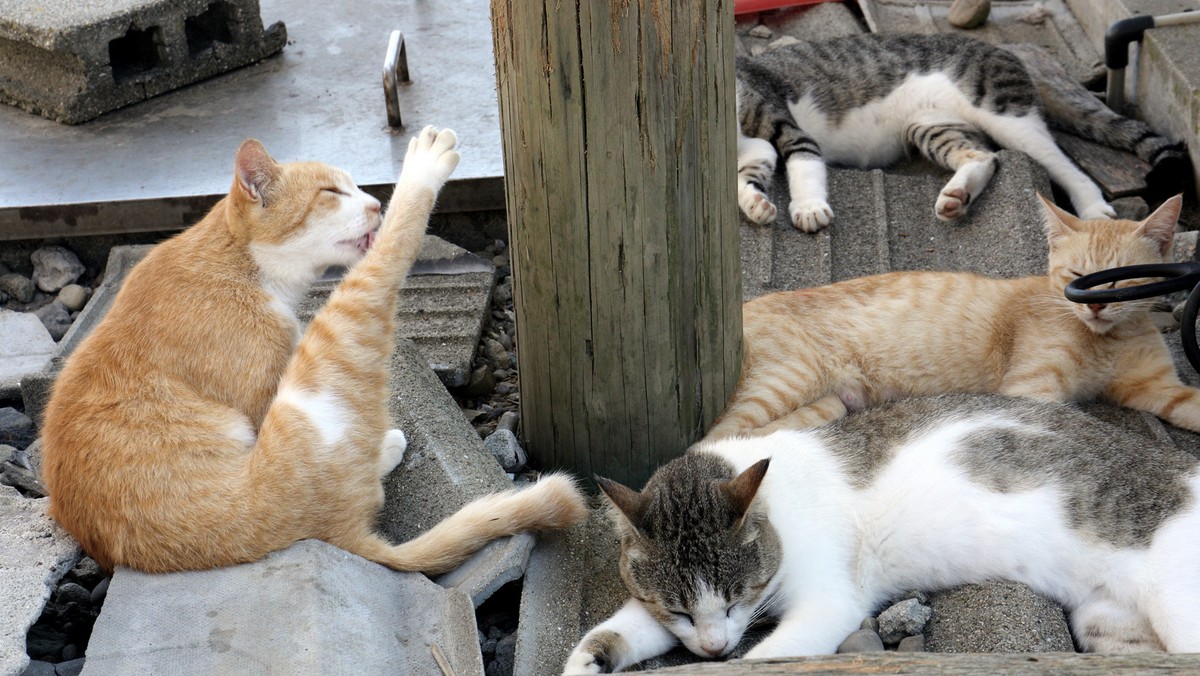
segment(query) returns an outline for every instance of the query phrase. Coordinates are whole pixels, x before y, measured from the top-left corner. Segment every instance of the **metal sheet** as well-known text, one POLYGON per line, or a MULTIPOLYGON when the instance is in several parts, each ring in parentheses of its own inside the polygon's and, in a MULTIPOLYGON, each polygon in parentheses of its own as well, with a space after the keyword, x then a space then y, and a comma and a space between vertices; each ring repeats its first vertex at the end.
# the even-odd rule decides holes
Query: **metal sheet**
POLYGON ((453 128, 459 134, 463 159, 439 205, 444 211, 503 207, 502 160, 488 1, 370 0, 342 3, 313 0, 261 0, 263 21, 284 20, 290 40, 280 56, 102 116, 79 126, 67 126, 0 105, 0 239, 177 228, 229 189, 235 148, 246 137, 258 138, 278 160, 314 159, 345 168, 363 187, 384 193, 399 174, 409 135, 427 124, 453 128), (398 131, 388 128, 381 73, 389 34, 394 28, 404 32, 412 81, 400 93, 406 127, 398 131))

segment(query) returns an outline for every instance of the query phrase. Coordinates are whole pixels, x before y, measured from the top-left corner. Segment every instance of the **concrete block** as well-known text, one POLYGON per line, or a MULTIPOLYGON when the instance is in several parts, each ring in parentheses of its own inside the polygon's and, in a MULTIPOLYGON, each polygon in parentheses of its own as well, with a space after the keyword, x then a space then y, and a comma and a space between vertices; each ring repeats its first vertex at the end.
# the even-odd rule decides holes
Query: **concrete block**
POLYGON ((286 29, 280 22, 264 30, 257 0, 128 0, 118 3, 83 3, 66 0, 32 3, 19 0, 0 1, 0 100, 48 118, 75 125, 100 114, 260 60, 281 50, 286 40, 286 29))
POLYGON ((931 595, 932 619, 926 629, 926 649, 930 652, 1074 652, 1075 648, 1061 607, 1034 592, 1024 585, 1014 582, 998 581, 975 585, 967 585, 931 595))
POLYGON ((225 673, 442 674, 435 651, 441 654, 454 674, 483 674, 482 658, 476 638, 474 610, 466 594, 437 586, 422 575, 396 572, 321 542, 309 539, 250 564, 205 571, 152 575, 121 568, 115 573, 88 648, 83 674, 146 673, 199 674, 225 673))
POLYGON ((503 585, 519 579, 525 574, 530 554, 536 542, 536 536, 527 532, 490 543, 457 568, 436 578, 435 582, 444 587, 459 590, 471 598, 474 606, 478 607, 503 585))
POLYGON ((0 334, 4 337, 0 344, 0 399, 13 399, 20 395, 22 379, 37 373, 50 362, 58 347, 41 321, 31 313, 16 312, 0 309, 0 334))
POLYGON ((20 674, 30 662, 26 650, 26 636, 29 629, 39 618, 52 591, 59 581, 76 563, 80 556, 79 545, 45 514, 48 498, 30 499, 23 497, 13 488, 0 484, 0 619, 0 674, 20 674))

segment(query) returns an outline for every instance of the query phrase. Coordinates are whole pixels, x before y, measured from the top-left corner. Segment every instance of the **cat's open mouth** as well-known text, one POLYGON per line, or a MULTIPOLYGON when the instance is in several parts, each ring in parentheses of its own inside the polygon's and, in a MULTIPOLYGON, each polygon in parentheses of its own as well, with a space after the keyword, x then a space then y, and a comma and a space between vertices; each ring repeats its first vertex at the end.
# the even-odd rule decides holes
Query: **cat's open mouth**
POLYGON ((356 239, 350 240, 343 240, 338 243, 340 244, 356 248, 362 253, 366 253, 373 244, 378 232, 378 227, 369 231, 356 239))

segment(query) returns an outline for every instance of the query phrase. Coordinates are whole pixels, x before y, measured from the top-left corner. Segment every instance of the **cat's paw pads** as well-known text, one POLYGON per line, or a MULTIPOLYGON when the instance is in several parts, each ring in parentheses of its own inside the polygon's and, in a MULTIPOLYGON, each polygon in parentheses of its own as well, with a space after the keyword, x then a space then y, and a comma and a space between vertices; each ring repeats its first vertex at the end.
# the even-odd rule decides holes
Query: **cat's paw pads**
POLYGON ((410 140, 399 182, 426 186, 438 193, 460 161, 460 154, 456 151, 457 137, 451 129, 440 130, 428 125, 417 135, 410 140))
POLYGON ((574 651, 570 656, 563 670, 563 676, 573 676, 609 673, 603 666, 597 656, 588 652, 574 651))
POLYGON ((379 460, 380 475, 386 475, 400 465, 403 460, 407 447, 407 438, 400 429, 391 429, 385 433, 379 460))
POLYGON ((746 188, 739 196, 739 205, 745 215, 753 222, 760 225, 764 225, 771 222, 776 218, 778 211, 776 206, 762 193, 752 188, 746 188))
POLYGON ((951 188, 943 191, 939 196, 935 205, 935 216, 941 221, 951 221, 959 219, 966 215, 971 200, 970 193, 962 188, 951 188))
POLYGON ((1081 210, 1078 217, 1083 220, 1106 220, 1115 219, 1117 216, 1115 209, 1110 205, 1102 201, 1081 210))
POLYGON ((793 201, 790 206, 790 215, 794 226, 803 232, 814 233, 828 226, 833 218, 833 211, 827 202, 822 199, 806 199, 808 200, 793 201))

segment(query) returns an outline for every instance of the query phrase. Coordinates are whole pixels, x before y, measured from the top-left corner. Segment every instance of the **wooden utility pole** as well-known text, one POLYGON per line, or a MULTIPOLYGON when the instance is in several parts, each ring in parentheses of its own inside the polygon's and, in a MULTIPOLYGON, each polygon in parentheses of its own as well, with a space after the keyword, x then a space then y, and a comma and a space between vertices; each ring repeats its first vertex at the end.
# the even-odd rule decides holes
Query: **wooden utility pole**
POLYGON ((740 244, 735 190, 736 152, 732 0, 491 0, 505 166, 511 261, 514 273, 523 432, 530 454, 545 466, 572 470, 588 478, 593 472, 639 487, 659 465, 680 454, 708 428, 736 386, 741 360, 740 244))

